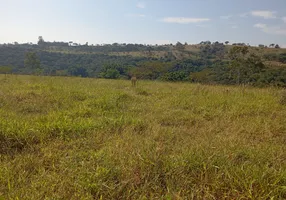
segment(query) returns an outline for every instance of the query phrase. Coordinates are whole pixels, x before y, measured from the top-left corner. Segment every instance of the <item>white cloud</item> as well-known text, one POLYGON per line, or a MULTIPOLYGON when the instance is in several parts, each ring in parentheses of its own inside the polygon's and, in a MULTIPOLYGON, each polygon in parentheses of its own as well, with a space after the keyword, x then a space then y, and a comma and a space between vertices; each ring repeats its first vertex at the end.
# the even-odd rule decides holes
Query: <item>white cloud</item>
POLYGON ((136 6, 138 8, 144 9, 146 6, 144 2, 138 2, 136 6))
POLYGON ((282 19, 286 24, 286 17, 282 17, 282 19))
POLYGON ((265 24, 257 23, 259 24, 255 24, 254 27, 257 28, 262 28, 262 29, 267 27, 267 25, 265 24))
POLYGON ((233 29, 237 29, 239 27, 236 25, 232 25, 231 28, 233 29))
POLYGON ((279 35, 286 35, 286 27, 274 26, 270 26, 270 27, 265 24, 255 24, 254 27, 257 28, 261 29, 264 32, 268 34, 279 35))
POLYGON ((167 18, 163 18, 162 21, 168 23, 176 23, 183 24, 196 23, 210 21, 210 19, 208 18, 194 18, 178 17, 165 17, 167 18))
POLYGON ((261 17, 265 19, 272 19, 276 18, 276 12, 272 11, 262 10, 255 10, 257 11, 253 11, 252 10, 251 15, 257 17, 261 17))

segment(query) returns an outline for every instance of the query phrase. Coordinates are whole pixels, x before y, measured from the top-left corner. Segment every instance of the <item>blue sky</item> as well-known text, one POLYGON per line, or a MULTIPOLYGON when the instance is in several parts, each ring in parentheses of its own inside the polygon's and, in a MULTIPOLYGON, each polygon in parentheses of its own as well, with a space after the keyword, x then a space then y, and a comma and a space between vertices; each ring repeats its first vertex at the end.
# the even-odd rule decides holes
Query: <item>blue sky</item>
POLYGON ((10 43, 16 41, 20 43, 29 42, 37 43, 38 36, 43 36, 44 40, 49 41, 71 41, 83 44, 89 41, 89 44, 117 43, 131 43, 154 44, 176 43, 177 41, 195 44, 205 40, 216 41, 244 42, 252 45, 277 43, 286 48, 286 0, 144 0, 140 1, 136 0, 0 0, 0 43, 10 43))

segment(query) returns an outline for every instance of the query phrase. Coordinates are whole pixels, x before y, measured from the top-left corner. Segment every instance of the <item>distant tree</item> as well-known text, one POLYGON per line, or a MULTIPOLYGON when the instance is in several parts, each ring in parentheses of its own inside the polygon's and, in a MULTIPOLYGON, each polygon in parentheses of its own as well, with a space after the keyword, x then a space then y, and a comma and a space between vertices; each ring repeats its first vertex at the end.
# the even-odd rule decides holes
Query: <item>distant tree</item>
POLYGON ((38 45, 40 45, 44 43, 45 42, 42 36, 39 36, 38 39, 38 45))
POLYGON ((236 46, 232 48, 229 53, 229 56, 231 60, 231 65, 230 63, 231 71, 231 75, 235 80, 236 78, 236 83, 239 84, 241 83, 241 75, 243 72, 245 68, 245 60, 244 60, 246 55, 249 51, 248 47, 244 46, 245 47, 236 46))
POLYGON ((276 43, 275 48, 279 49, 277 48, 279 48, 281 47, 277 44, 276 43))
POLYGON ((249 82, 256 82, 259 75, 264 69, 265 67, 261 59, 259 56, 254 54, 249 51, 249 47, 245 46, 235 46, 230 50, 229 55, 230 60, 231 58, 230 67, 230 79, 232 79, 238 84, 249 82))
POLYGON ((179 50, 184 50, 184 48, 185 48, 183 44, 179 42, 177 42, 176 45, 176 49, 179 50))
POLYGON ((263 48, 266 46, 262 44, 259 44, 258 47, 263 48))
POLYGON ((28 72, 32 72, 34 74, 39 74, 40 72, 40 61, 36 53, 34 52, 27 52, 25 56, 24 65, 26 69, 28 72))
POLYGON ((70 75, 75 76, 86 77, 88 76, 87 69, 83 67, 80 66, 80 65, 76 65, 70 68, 69 69, 68 71, 70 75))
POLYGON ((228 45, 229 43, 229 41, 225 41, 225 44, 228 45))
POLYGON ((202 45, 211 45, 211 42, 209 41, 203 41, 199 43, 202 45))
POLYGON ((273 48, 275 45, 274 43, 273 43, 268 46, 273 48))
POLYGON ((183 71, 176 71, 174 72, 168 72, 164 74, 161 78, 162 80, 171 81, 184 81, 188 80, 189 73, 187 73, 183 71))
POLYGON ((107 69, 107 70, 104 75, 104 78, 111 79, 115 79, 119 78, 120 74, 118 70, 116 69, 107 69))
POLYGON ((8 74, 12 72, 12 68, 8 66, 0 66, 0 74, 8 74))
POLYGON ((68 71, 66 70, 56 70, 55 73, 56 76, 68 76, 68 71))

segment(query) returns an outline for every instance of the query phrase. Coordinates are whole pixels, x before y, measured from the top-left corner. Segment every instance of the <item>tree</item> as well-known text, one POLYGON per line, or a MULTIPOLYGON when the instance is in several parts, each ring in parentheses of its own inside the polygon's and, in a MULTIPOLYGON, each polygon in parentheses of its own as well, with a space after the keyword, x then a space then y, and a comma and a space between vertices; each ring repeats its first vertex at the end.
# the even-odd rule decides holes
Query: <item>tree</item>
POLYGON ((76 65, 72 67, 67 71, 73 76, 87 77, 88 75, 87 70, 83 67, 80 66, 80 65, 76 65))
POLYGON ((38 45, 44 44, 45 41, 44 40, 42 36, 39 36, 38 39, 38 45))
POLYGON ((268 46, 273 48, 275 45, 274 43, 273 43, 268 46))
POLYGON ((249 50, 247 46, 239 47, 241 46, 235 46, 230 50, 229 55, 229 56, 231 60, 231 65, 230 63, 231 71, 231 75, 235 80, 236 78, 236 84, 240 84, 241 80, 241 75, 245 69, 245 57, 249 50))
POLYGON ((199 43, 202 45, 211 45, 211 42, 209 41, 203 41, 199 43))
POLYGON ((188 73, 184 71, 176 71, 174 72, 168 72, 163 75, 161 79, 163 80, 170 81, 184 81, 188 80, 189 73, 188 73))
POLYGON ((111 79, 115 79, 119 78, 120 74, 118 70, 116 69, 107 69, 107 70, 104 75, 104 78, 111 79))
POLYGON ((36 53, 34 52, 27 52, 25 56, 24 65, 27 71, 30 72, 38 74, 40 73, 40 61, 36 53))
POLYGON ((256 82, 258 78, 260 73, 264 70, 265 67, 260 57, 254 53, 250 53, 249 48, 246 46, 235 46, 230 50, 229 55, 230 60, 231 58, 229 73, 230 71, 230 79, 234 80, 237 84, 245 83, 250 82, 256 82))
POLYGON ((8 66, 0 66, 0 74, 8 74, 12 72, 12 68, 8 66))
POLYGON ((184 48, 185 48, 183 44, 179 42, 177 42, 176 45, 176 49, 182 51, 180 50, 184 50, 184 48))
POLYGON ((281 47, 277 44, 276 43, 275 48, 279 49, 281 47))
POLYGON ((229 43, 229 41, 225 41, 225 44, 228 45, 229 43))

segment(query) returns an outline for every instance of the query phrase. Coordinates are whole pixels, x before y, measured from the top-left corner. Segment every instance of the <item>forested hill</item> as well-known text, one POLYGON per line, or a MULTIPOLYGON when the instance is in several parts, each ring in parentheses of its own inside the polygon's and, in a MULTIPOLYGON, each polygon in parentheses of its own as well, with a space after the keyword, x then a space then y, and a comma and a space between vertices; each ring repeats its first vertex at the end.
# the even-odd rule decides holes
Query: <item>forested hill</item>
POLYGON ((57 42, 46 42, 41 39, 37 44, 0 44, 0 73, 33 74, 60 76, 71 76, 94 77, 117 79, 126 79, 134 75, 141 79, 161 80, 172 81, 185 81, 198 82, 212 84, 249 84, 257 86, 266 86, 270 85, 286 87, 286 49, 282 49, 277 45, 271 44, 269 48, 263 45, 256 47, 251 47, 241 43, 234 44, 230 45, 217 42, 212 43, 208 41, 195 45, 183 44, 179 42, 175 45, 170 44, 166 45, 120 44, 116 43, 108 45, 81 45, 73 43, 57 42))

